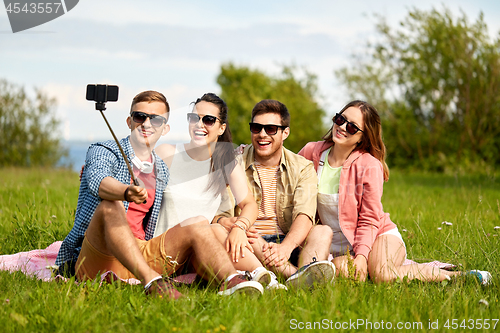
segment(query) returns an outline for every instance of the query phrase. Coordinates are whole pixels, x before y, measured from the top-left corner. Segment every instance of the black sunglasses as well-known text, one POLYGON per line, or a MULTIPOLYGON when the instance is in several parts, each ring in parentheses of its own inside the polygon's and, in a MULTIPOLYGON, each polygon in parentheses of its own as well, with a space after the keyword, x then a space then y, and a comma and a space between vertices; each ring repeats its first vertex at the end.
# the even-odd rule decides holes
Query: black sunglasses
POLYGON ((278 132, 278 128, 283 130, 289 126, 272 125, 268 124, 269 125, 258 124, 260 123, 255 123, 251 122, 253 123, 249 123, 250 127, 250 131, 255 134, 259 134, 262 130, 264 127, 265 132, 269 135, 274 135, 278 132))
POLYGON ((346 130, 350 135, 354 135, 355 134, 359 131, 363 132, 362 130, 353 123, 348 121, 342 114, 338 114, 338 113, 334 116, 333 120, 336 125, 341 126, 345 123, 347 122, 346 129, 346 130))
POLYGON ((166 123, 167 119, 161 116, 152 114, 148 114, 143 112, 135 111, 131 112, 131 117, 135 123, 143 124, 146 120, 148 117, 150 120, 150 122, 153 127, 159 127, 166 123))
POLYGON ((222 121, 218 118, 214 116, 210 115, 205 115, 201 118, 200 115, 196 113, 188 113, 187 115, 187 119, 189 123, 193 124, 198 123, 201 119, 204 125, 208 127, 212 127, 218 119, 222 124, 222 121))

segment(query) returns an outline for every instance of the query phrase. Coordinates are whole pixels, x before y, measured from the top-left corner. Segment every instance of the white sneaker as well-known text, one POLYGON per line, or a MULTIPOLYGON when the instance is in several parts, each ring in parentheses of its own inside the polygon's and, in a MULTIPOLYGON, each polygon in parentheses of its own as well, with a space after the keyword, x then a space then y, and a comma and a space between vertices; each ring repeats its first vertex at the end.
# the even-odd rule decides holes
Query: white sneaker
POLYGON ((263 267, 259 267, 257 268, 251 272, 249 272, 251 279, 251 281, 259 282, 263 287, 267 287, 272 281, 272 273, 274 276, 274 274, 263 267))
POLYGON ((226 296, 233 295, 244 294, 248 296, 257 296, 263 294, 263 289, 262 285, 254 281, 248 281, 247 275, 235 275, 232 279, 228 281, 224 281, 221 285, 218 295, 226 296))
POLYGON ((317 261, 313 257, 313 262, 300 268, 297 272, 287 279, 286 283, 289 287, 291 285, 296 288, 300 286, 304 286, 311 287, 316 283, 320 284, 327 283, 331 283, 335 276, 335 268, 334 264, 327 260, 321 261, 317 261))
POLYGON ((269 272, 271 276, 271 282, 267 285, 266 289, 271 290, 276 290, 280 289, 284 290, 288 290, 288 288, 284 285, 278 282, 276 275, 273 272, 269 271, 269 272))
POLYGON ((485 286, 491 284, 492 276, 488 271, 472 270, 466 272, 466 275, 471 275, 477 277, 480 283, 485 286))

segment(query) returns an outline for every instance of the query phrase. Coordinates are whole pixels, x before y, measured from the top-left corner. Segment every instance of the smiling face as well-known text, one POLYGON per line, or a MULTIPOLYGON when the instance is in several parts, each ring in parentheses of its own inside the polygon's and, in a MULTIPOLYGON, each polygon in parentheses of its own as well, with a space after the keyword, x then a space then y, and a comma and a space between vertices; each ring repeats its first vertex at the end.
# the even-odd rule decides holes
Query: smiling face
MULTIPOLYGON (((136 122, 129 116, 127 119, 127 123, 131 131, 131 135, 130 139, 133 147, 137 145, 153 147, 161 136, 167 134, 169 130, 169 126, 166 123, 158 127, 152 126, 149 116, 142 124, 136 122)), ((142 112, 147 114, 158 115, 168 119, 167 109, 164 103, 153 101, 155 102, 140 102, 133 105, 131 110, 133 111, 142 112)))
POLYGON ((209 102, 204 101, 200 101, 194 106, 193 113, 197 113, 201 119, 195 123, 189 123, 189 132, 191 139, 191 144, 198 146, 203 146, 212 143, 217 142, 219 136, 223 134, 226 128, 226 124, 222 124, 218 119, 213 126, 208 126, 204 124, 202 120, 203 116, 208 115, 213 116, 219 118, 219 110, 217 106, 209 102))
MULTIPOLYGON (((358 143, 362 140, 363 133, 359 131, 352 135, 346 131, 347 121, 343 125, 339 126, 334 123, 332 130, 332 140, 335 144, 344 148, 350 149, 354 149, 358 143)), ((355 124, 360 130, 364 130, 364 123, 363 114, 361 110, 357 107, 351 106, 345 110, 341 115, 348 121, 355 124)))
MULTIPOLYGON (((289 127, 283 129, 279 129, 275 135, 268 135, 263 128, 258 134, 251 133, 251 139, 255 152, 255 157, 256 161, 265 165, 277 165, 281 159, 283 143, 289 134, 289 127)), ((263 125, 276 125, 281 126, 281 116, 277 113, 262 113, 255 116, 251 122, 263 125)))

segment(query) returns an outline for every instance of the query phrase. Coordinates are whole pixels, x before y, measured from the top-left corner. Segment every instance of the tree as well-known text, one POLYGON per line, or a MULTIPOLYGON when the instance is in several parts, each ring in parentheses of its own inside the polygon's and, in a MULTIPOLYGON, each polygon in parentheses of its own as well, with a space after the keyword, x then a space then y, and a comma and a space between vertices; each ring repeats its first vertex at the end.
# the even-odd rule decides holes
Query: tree
POLYGON ((285 142, 285 146, 292 151, 298 152, 308 141, 319 140, 326 131, 322 118, 325 116, 325 112, 315 100, 317 93, 316 77, 305 70, 303 78, 298 78, 293 74, 298 70, 294 67, 283 66, 281 75, 273 78, 258 70, 253 70, 243 66, 238 67, 231 63, 221 65, 221 72, 216 80, 222 91, 221 96, 227 103, 229 110, 229 122, 233 137, 235 144, 250 143, 249 123, 251 119, 251 112, 255 104, 264 99, 275 99, 286 105, 291 115, 290 135, 285 142))
POLYGON ((36 96, 33 100, 27 96, 23 87, 19 87, 4 80, 0 80, 0 166, 54 166, 64 156, 68 155, 67 149, 62 146, 61 141, 56 135, 59 123, 53 112, 56 100, 48 97, 40 90, 36 88, 36 96))
POLYGON ((444 8, 442 12, 436 10, 426 11, 412 9, 397 30, 392 30, 382 17, 376 27, 381 40, 366 45, 366 57, 356 57, 355 65, 337 70, 336 75, 349 89, 353 97, 365 99, 375 105, 382 114, 384 135, 388 150, 388 160, 392 165, 421 167, 432 170, 452 169, 458 165, 468 168, 483 167, 487 165, 500 166, 500 39, 491 41, 482 13, 474 24, 470 24, 465 14, 455 19, 448 9, 444 8))

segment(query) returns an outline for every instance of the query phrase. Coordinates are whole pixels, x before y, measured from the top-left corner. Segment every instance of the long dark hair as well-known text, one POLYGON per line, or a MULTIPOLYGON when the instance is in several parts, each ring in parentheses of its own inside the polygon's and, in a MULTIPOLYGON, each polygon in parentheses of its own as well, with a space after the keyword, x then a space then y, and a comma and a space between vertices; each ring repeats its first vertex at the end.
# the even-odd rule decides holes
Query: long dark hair
MULTIPOLYGON (((358 100, 354 100, 347 104, 340 112, 341 114, 350 107, 356 107, 362 111, 364 123, 364 128, 362 138, 359 144, 353 149, 369 153, 376 158, 382 163, 384 171, 384 179, 386 182, 389 178, 389 170, 385 161, 386 155, 386 148, 382 138, 382 129, 380 117, 375 107, 366 102, 358 100)), ((328 142, 333 142, 332 137, 333 125, 322 139, 328 142)))
POLYGON ((232 137, 228 121, 228 109, 227 105, 220 97, 213 93, 205 93, 202 97, 197 99, 194 103, 195 107, 199 102, 204 101, 213 104, 219 109, 219 117, 221 124, 227 124, 224 133, 219 136, 213 153, 211 157, 211 170, 208 187, 211 190, 217 193, 222 193, 226 188, 229 183, 228 178, 236 165, 235 154, 234 148, 232 142, 232 137), (222 172, 224 182, 219 181, 222 172))

